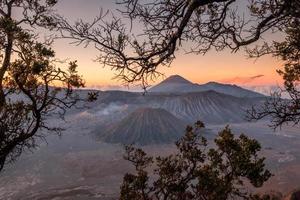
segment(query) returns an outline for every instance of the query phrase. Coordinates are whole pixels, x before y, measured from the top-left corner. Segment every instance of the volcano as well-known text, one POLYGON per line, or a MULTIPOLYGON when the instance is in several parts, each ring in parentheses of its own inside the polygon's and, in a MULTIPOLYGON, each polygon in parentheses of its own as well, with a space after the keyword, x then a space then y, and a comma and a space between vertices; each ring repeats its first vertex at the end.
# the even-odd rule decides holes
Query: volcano
POLYGON ((175 141, 185 134, 184 132, 186 125, 185 123, 164 109, 156 108, 139 108, 119 122, 114 124, 102 133, 100 133, 100 138, 104 141, 110 143, 132 144, 136 144, 145 145, 151 144, 170 143, 175 141))
POLYGON ((243 97, 241 98, 248 97, 246 98, 264 97, 264 95, 241 87, 236 85, 218 83, 216 82, 209 82, 205 84, 199 84, 193 83, 182 77, 178 75, 174 75, 169 77, 160 83, 156 85, 149 89, 149 92, 156 93, 184 93, 197 92, 212 91, 237 97, 243 97))

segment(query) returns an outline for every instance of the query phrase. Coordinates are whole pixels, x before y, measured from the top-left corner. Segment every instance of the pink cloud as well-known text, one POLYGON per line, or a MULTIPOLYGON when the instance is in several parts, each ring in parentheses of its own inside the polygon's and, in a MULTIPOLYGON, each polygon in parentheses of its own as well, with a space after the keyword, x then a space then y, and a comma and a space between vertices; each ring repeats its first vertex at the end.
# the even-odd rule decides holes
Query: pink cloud
POLYGON ((262 78, 263 77, 265 76, 260 74, 258 75, 246 77, 238 77, 238 76, 236 77, 220 80, 220 82, 232 84, 236 84, 241 85, 251 83, 258 79, 262 78))

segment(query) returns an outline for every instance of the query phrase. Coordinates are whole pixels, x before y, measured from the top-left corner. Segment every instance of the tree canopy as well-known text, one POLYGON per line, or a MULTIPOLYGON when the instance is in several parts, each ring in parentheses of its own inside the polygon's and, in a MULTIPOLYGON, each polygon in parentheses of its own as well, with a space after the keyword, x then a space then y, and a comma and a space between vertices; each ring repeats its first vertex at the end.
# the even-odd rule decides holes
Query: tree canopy
POLYGON ((300 121, 300 92, 299 90, 300 72, 300 20, 298 19, 290 22, 286 29, 286 39, 282 42, 278 42, 274 41, 272 46, 264 44, 262 48, 251 50, 250 55, 255 57, 260 56, 264 54, 271 54, 276 57, 280 59, 284 64, 284 68, 276 71, 283 77, 284 83, 283 89, 272 94, 271 98, 267 99, 263 106, 258 107, 254 107, 248 111, 248 118, 251 120, 258 120, 267 117, 271 117, 272 122, 271 126, 274 128, 280 127, 285 124, 290 123, 294 125, 298 125, 300 121), (288 99, 284 99, 281 94, 287 94, 288 99))
POLYGON ((56 27, 52 9, 56 2, 55 0, 1 0, 0 3, 0 112, 0 172, 7 163, 13 161, 21 154, 24 149, 32 148, 36 146, 36 139, 44 136, 45 132, 54 132, 59 133, 62 129, 50 126, 47 122, 47 118, 56 114, 61 116, 65 113, 66 109, 71 107, 78 101, 78 97, 72 92, 73 88, 84 87, 84 80, 78 74, 76 69, 77 65, 76 61, 67 64, 63 64, 56 59, 54 50, 51 48, 52 40, 48 40, 40 43, 40 39, 33 29, 38 28, 52 29, 56 27), (14 12, 20 13, 20 16, 16 16, 14 12), (58 65, 64 66, 66 67, 58 67, 58 65))
MULTIPOLYGON (((245 184, 249 184, 255 187, 261 187, 271 176, 271 172, 265 169, 265 158, 258 156, 261 149, 259 142, 242 134, 236 138, 228 126, 219 133, 214 141, 214 145, 209 145, 207 140, 201 136, 202 123, 196 123, 194 127, 188 126, 185 134, 176 144, 178 152, 166 157, 158 157, 154 158, 146 154, 143 150, 135 148, 131 146, 126 147, 126 152, 125 159, 131 162, 135 168, 135 174, 128 173, 125 175, 121 189, 120 199, 125 200, 158 200, 162 199, 169 200, 213 200, 217 199, 221 200, 241 198, 242 199, 261 199, 259 195, 252 194, 246 188, 245 184)), ((262 198, 268 198, 267 195, 262 198)))

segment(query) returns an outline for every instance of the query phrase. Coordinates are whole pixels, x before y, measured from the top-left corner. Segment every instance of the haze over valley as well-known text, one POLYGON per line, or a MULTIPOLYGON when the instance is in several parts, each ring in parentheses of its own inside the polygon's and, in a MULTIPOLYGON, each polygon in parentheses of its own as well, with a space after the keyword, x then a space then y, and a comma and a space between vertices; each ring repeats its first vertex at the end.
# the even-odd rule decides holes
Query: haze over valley
MULTIPOLYGON (((176 151, 174 143, 183 136, 186 126, 200 120, 204 122, 206 127, 201 130, 202 135, 212 142, 219 131, 229 124, 235 134, 244 133, 251 137, 259 140, 263 147, 261 154, 267 157, 267 165, 275 175, 260 191, 268 191, 275 188, 284 193, 299 187, 300 173, 300 146, 299 128, 285 126, 280 129, 273 130, 268 126, 269 121, 248 122, 245 117, 245 111, 253 106, 261 106, 268 96, 234 85, 211 82, 201 85, 195 84, 178 75, 170 77, 153 87, 146 93, 118 91, 99 91, 98 100, 88 103, 82 103, 67 112, 64 122, 57 118, 49 118, 48 123, 62 126, 66 129, 60 137, 54 134, 46 137, 47 143, 43 140, 39 141, 39 146, 31 152, 27 152, 5 170, 0 176, 0 199, 23 199, 101 199, 105 200, 117 198, 124 174, 133 170, 132 165, 123 159, 124 145, 131 144, 142 147, 152 155, 168 155, 176 151)), ((78 90, 75 92, 84 97, 90 90, 78 90)))

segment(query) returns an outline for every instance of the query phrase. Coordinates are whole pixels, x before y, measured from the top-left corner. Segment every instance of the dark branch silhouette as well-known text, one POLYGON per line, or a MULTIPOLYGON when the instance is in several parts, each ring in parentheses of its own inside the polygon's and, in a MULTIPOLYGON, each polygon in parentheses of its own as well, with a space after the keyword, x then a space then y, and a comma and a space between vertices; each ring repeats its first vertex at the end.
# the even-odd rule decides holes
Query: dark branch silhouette
POLYGON ((189 52, 200 54, 204 54, 213 48, 218 51, 228 48, 234 52, 238 50, 242 47, 253 43, 261 38, 262 34, 268 31, 278 31, 285 24, 291 20, 294 14, 295 1, 279 0, 281 1, 267 0, 254 0, 245 5, 245 1, 231 0, 197 0, 161 1, 163 0, 145 2, 140 0, 122 0, 118 3, 126 8, 121 11, 122 18, 129 18, 131 22, 131 26, 136 23, 142 25, 143 29, 140 34, 134 34, 132 29, 123 24, 120 17, 113 16, 111 21, 106 18, 109 13, 102 13, 93 22, 89 23, 82 21, 77 22, 73 25, 66 20, 60 18, 59 27, 63 37, 71 39, 78 45, 94 45, 99 51, 99 55, 97 61, 104 65, 109 66, 118 72, 117 77, 130 83, 136 81, 140 81, 146 86, 147 80, 155 78, 160 75, 158 68, 160 66, 169 66, 175 57, 175 52, 183 46, 183 43, 188 43, 193 45, 189 52), (235 7, 246 10, 244 13, 240 14, 235 7))
POLYGON ((271 117, 271 123, 270 125, 274 128, 280 127, 285 124, 291 123, 293 125, 298 125, 300 121, 300 93, 299 89, 300 73, 300 9, 296 9, 298 13, 298 18, 295 19, 286 24, 285 31, 287 35, 283 42, 275 42, 271 45, 263 45, 262 47, 258 47, 253 50, 249 52, 251 57, 259 57, 266 54, 271 54, 284 62, 284 70, 278 70, 278 73, 283 77, 284 83, 284 87, 279 92, 275 93, 269 98, 266 101, 261 107, 254 107, 248 111, 248 120, 259 120, 267 117, 271 117), (282 98, 282 94, 286 94, 287 98, 286 99, 282 98))
POLYGON ((5 164, 15 160, 24 150, 36 147, 36 139, 43 137, 46 132, 54 132, 60 134, 62 129, 58 127, 53 127, 47 124, 48 117, 54 115, 63 116, 67 109, 73 106, 79 99, 73 91, 73 88, 83 87, 84 83, 82 79, 78 74, 76 70, 77 66, 76 62, 70 62, 66 70, 58 66, 63 64, 55 60, 55 53, 51 48, 51 41, 42 42, 38 42, 38 37, 33 33, 33 28, 42 28, 51 29, 56 27, 51 8, 56 4, 56 0, 47 0, 43 1, 39 0, 1 0, 0 3, 0 102, 0 172, 4 168, 5 164), (14 18, 13 12, 21 12, 21 16, 14 18))

